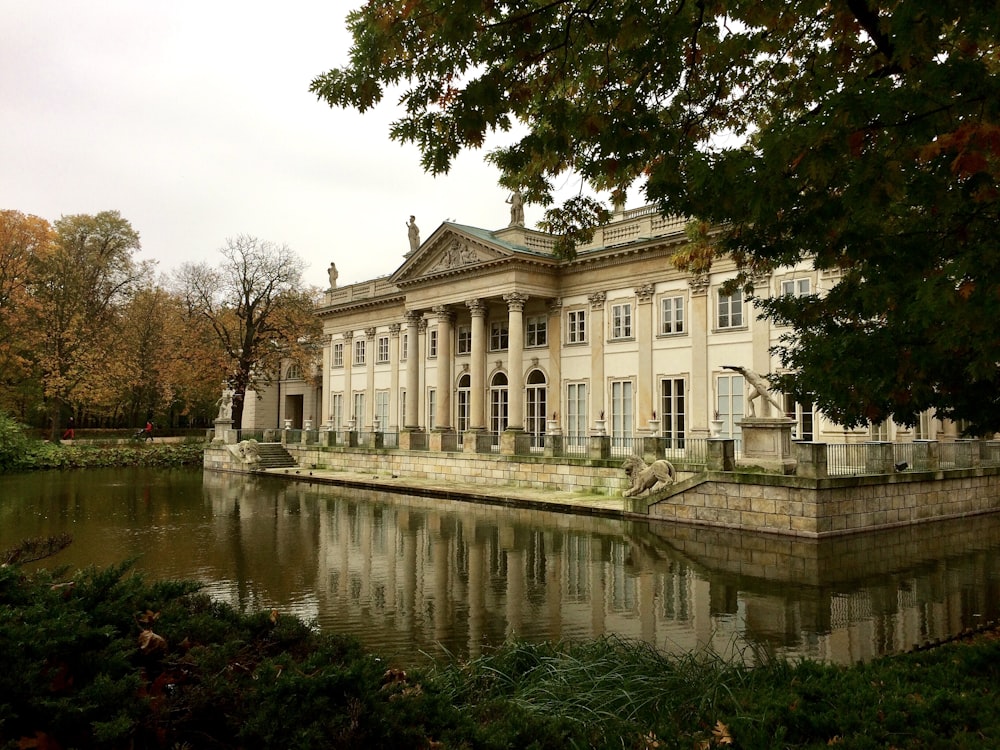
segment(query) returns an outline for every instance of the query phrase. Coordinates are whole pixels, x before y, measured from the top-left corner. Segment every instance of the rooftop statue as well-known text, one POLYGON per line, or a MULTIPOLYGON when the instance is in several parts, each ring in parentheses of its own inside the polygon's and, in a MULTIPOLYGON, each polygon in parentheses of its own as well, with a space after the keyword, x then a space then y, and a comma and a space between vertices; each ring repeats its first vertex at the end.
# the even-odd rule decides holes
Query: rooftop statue
MULTIPOLYGON (((724 369, 732 370, 741 373, 748 384, 752 387, 753 391, 749 396, 747 400, 747 404, 750 410, 749 417, 756 417, 754 401, 759 397, 763 397, 766 403, 774 406, 779 415, 783 413, 783 409, 770 393, 771 386, 765 377, 747 368, 741 366, 723 365, 724 369)), ((767 409, 765 409, 765 417, 767 413, 767 409)))
POLYGON ((337 282, 339 275, 335 262, 331 262, 328 269, 329 287, 331 290, 337 288, 337 282))
POLYGON ((509 226, 518 226, 523 227, 525 222, 523 204, 523 198, 519 189, 515 189, 507 199, 506 203, 510 204, 510 222, 509 226))
POLYGON ((407 224, 409 245, 410 247, 409 254, 413 253, 418 249, 420 242, 419 229, 415 223, 415 218, 412 214, 409 218, 409 223, 407 224))

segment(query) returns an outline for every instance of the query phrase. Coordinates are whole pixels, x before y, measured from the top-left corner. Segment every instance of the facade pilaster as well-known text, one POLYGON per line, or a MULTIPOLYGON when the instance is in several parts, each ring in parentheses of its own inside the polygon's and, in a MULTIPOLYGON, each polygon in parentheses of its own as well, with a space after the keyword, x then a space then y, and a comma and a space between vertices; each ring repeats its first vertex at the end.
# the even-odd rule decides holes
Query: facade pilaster
POLYGON ((421 313, 416 311, 406 311, 405 318, 407 341, 406 380, 406 402, 402 422, 405 429, 410 430, 419 430, 419 405, 422 400, 420 387, 419 324, 422 318, 421 313))
POLYGON ((375 401, 375 390, 374 385, 375 381, 376 337, 376 327, 369 327, 364 330, 366 340, 365 363, 366 368, 365 405, 364 426, 370 430, 374 429, 375 401))
POLYGON ((473 299, 466 302, 470 312, 471 320, 471 367, 470 378, 471 382, 470 395, 470 429, 476 431, 484 430, 486 425, 485 396, 486 338, 486 321, 487 309, 485 304, 479 299, 473 299))
MULTIPOLYGON (((752 349, 752 368, 755 372, 767 374, 771 372, 770 344, 771 332, 771 323, 769 318, 759 318, 752 314, 753 308, 752 302, 745 301, 745 318, 751 331, 752 349)), ((764 274, 753 279, 755 296, 762 299, 769 297, 770 275, 764 274)))
POLYGON ((653 301, 654 287, 650 282, 634 289, 637 301, 635 321, 636 325, 637 359, 637 411, 635 423, 637 430, 641 430, 653 418, 654 404, 654 390, 652 367, 653 333, 653 301))
POLYGON ((510 293, 503 297, 508 306, 508 375, 509 379, 508 394, 508 430, 524 430, 524 365, 523 361, 524 351, 524 334, 523 311, 527 296, 519 293, 510 293))
POLYGON ((354 331, 344 331, 343 336, 344 345, 343 362, 344 375, 343 380, 344 417, 349 421, 357 419, 357 415, 354 414, 354 403, 353 392, 352 373, 354 358, 353 343, 354 331))
POLYGON ((451 431, 452 411, 451 405, 452 383, 451 372, 453 363, 451 351, 453 312, 446 307, 440 306, 432 309, 437 316, 437 341, 436 400, 435 429, 441 431, 451 431))
POLYGON ((390 432, 398 432, 399 427, 402 423, 402 418, 399 407, 399 340, 401 327, 400 323, 393 323, 389 325, 390 338, 389 345, 390 383, 389 406, 389 415, 390 425, 382 426, 390 432))
POLYGON ((711 374, 708 370, 707 341, 710 310, 710 302, 708 293, 709 281, 707 274, 697 274, 689 279, 690 297, 690 331, 692 359, 691 380, 689 384, 688 404, 691 408, 687 416, 691 437, 708 437, 709 431, 708 419, 714 414, 713 391, 711 384, 711 374))
POLYGON ((604 313, 606 298, 606 292, 601 291, 589 295, 591 323, 590 328, 591 374, 591 422, 601 418, 605 411, 606 386, 605 382, 604 353, 605 328, 604 323, 604 313))
POLYGON ((557 298, 550 301, 548 308, 547 330, 549 357, 549 414, 545 417, 549 419, 554 412, 562 413, 561 400, 563 392, 561 373, 561 357, 562 337, 561 333, 562 311, 562 300, 557 298))

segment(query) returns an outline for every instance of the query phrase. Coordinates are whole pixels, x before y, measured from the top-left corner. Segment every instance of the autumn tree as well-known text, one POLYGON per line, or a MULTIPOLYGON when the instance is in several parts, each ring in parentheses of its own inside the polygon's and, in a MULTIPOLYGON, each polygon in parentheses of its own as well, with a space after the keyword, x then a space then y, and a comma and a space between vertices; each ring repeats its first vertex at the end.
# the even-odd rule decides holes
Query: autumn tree
POLYGON ((63 408, 94 400, 94 385, 100 382, 100 375, 115 358, 120 328, 115 325, 118 311, 150 271, 149 265, 135 262, 132 254, 140 248, 139 235, 117 211, 106 211, 93 215, 72 215, 63 217, 54 223, 55 241, 51 252, 34 257, 31 274, 31 293, 36 305, 34 354, 50 415, 53 440, 57 437, 63 408))
POLYGON ((31 354, 34 338, 31 323, 35 302, 30 292, 32 262, 43 257, 50 251, 53 237, 51 226, 45 219, 12 210, 0 210, 0 408, 5 408, 24 416, 33 380, 31 376, 31 354))
MULTIPOLYGON (((739 282, 806 259, 833 279, 833 289, 822 297, 759 299, 765 315, 792 328, 777 352, 790 373, 779 380, 783 390, 813 401, 833 419, 852 426, 889 417, 912 424, 923 409, 968 422, 975 433, 1000 429, 1000 339, 994 328, 1000 313, 1000 253, 997 248, 1000 147, 1000 16, 996 4, 951 0, 852 0, 833 4, 816 0, 625 0, 621 2, 448 0, 370 0, 347 17, 354 39, 348 63, 315 78, 311 89, 330 105, 369 110, 390 90, 401 90, 402 115, 389 131, 394 139, 417 144, 427 171, 445 173, 460 149, 481 147, 490 131, 517 129, 512 143, 488 154, 508 188, 519 187, 530 202, 551 203, 554 181, 570 171, 619 200, 635 184, 666 213, 688 215, 717 228, 712 249, 738 261, 739 282)), ((590 205, 591 222, 601 217, 590 205)))
POLYGON ((320 325, 314 313, 315 291, 301 288, 304 263, 288 247, 245 235, 229 239, 220 251, 223 261, 216 268, 206 264, 184 264, 177 274, 178 287, 192 316, 200 318, 209 326, 224 355, 223 368, 216 383, 216 398, 224 381, 234 390, 233 421, 238 430, 241 426, 245 395, 248 389, 256 390, 271 383, 278 374, 283 358, 297 361, 306 368, 313 363, 319 347, 320 325))

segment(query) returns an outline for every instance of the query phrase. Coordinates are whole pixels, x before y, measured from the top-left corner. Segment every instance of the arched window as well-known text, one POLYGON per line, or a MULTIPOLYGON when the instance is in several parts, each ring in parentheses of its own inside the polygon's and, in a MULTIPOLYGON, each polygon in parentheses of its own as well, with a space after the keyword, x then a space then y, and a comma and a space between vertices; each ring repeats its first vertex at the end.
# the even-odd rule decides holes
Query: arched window
POLYGON ((507 429, 508 419, 508 379, 505 373, 499 372, 492 377, 490 385, 490 432, 497 434, 507 429))
POLYGON ((469 374, 463 374, 458 383, 457 400, 457 415, 456 423, 458 432, 464 432, 468 430, 470 425, 471 391, 471 378, 469 374))
POLYGON ((287 368, 285 380, 299 380, 303 379, 303 373, 300 365, 296 363, 291 365, 287 368))
POLYGON ((527 378, 526 403, 526 420, 525 429, 533 438, 533 445, 541 446, 545 430, 547 415, 547 396, 546 377, 540 369, 534 369, 529 374, 527 378))

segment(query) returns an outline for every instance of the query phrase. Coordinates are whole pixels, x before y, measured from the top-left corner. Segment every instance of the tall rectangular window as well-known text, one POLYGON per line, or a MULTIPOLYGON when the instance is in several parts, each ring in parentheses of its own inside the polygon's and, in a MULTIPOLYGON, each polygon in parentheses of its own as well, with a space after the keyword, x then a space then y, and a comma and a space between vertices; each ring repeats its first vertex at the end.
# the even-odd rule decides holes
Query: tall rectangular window
POLYGON ((661 299, 661 316, 660 335, 666 335, 682 333, 685 331, 684 308, 684 296, 675 296, 673 297, 666 297, 661 299))
POLYGON ((721 329, 741 327, 744 325, 744 302, 742 290, 738 289, 731 294, 727 295, 720 290, 718 294, 718 308, 717 327, 721 329))
POLYGON ((389 336, 380 336, 377 340, 377 354, 376 363, 389 363, 389 336))
POLYGON ((430 329, 428 332, 428 357, 433 358, 437 357, 438 343, 438 329, 430 329))
POLYGON ((401 361, 406 361, 408 354, 408 334, 404 332, 400 336, 400 357, 401 361))
POLYGON ((375 417, 377 421, 378 431, 385 432, 388 426, 389 420, 389 391, 376 391, 375 396, 375 417))
POLYGON ((343 367, 344 363, 344 345, 341 341, 333 344, 332 351, 332 367, 339 368, 343 367))
POLYGON ((661 382, 661 435, 668 440, 667 447, 684 449, 685 445, 686 429, 686 386, 684 378, 663 378, 661 382))
POLYGON ((331 404, 331 422, 334 429, 338 430, 343 426, 344 420, 344 398, 342 393, 337 393, 332 395, 331 404))
POLYGON ((808 401, 801 403, 795 401, 793 396, 789 394, 784 394, 783 401, 785 416, 795 422, 792 437, 796 440, 810 441, 814 440, 814 414, 812 402, 808 401))
POLYGON ((436 390, 428 390, 428 411, 427 413, 428 429, 434 429, 436 425, 436 390))
POLYGON ((567 439, 570 446, 579 447, 585 446, 588 433, 588 418, 587 385, 583 383, 567 383, 566 418, 567 439))
POLYGON ((633 403, 633 383, 629 380, 611 382, 611 439, 632 437, 634 430, 633 403))
POLYGON ((467 325, 459 325, 457 329, 456 350, 456 354, 461 355, 471 354, 471 326, 467 325))
POLYGON ((502 351, 508 349, 509 331, 507 321, 496 321, 491 323, 490 332, 490 347, 491 351, 502 351))
POLYGON ((353 394, 353 412, 352 417, 355 421, 355 425, 360 427, 364 423, 365 415, 365 392, 357 392, 353 394))
POLYGON ((632 337, 632 328, 631 303, 621 303, 612 305, 611 310, 611 338, 615 339, 628 338, 632 337))
POLYGON ((539 347, 547 345, 547 318, 544 316, 531 316, 526 318, 526 328, 525 345, 528 347, 539 347))
POLYGON ((353 363, 356 365, 364 365, 366 356, 366 339, 358 339, 354 341, 354 358, 353 363))
POLYGON ((567 314, 567 339, 568 343, 586 343, 586 310, 570 310, 567 314))
POLYGON ((399 422, 400 426, 405 426, 413 423, 416 420, 410 420, 407 410, 408 408, 407 393, 405 389, 400 389, 399 408, 399 422))
POLYGON ((738 438, 742 435, 738 423, 744 417, 744 401, 745 383, 742 375, 718 375, 716 383, 716 408, 717 418, 723 422, 720 437, 731 438, 738 438))

